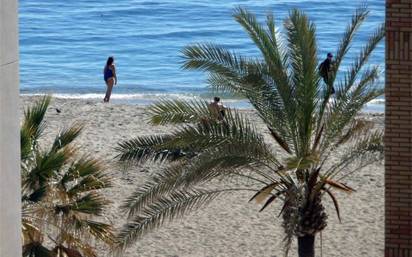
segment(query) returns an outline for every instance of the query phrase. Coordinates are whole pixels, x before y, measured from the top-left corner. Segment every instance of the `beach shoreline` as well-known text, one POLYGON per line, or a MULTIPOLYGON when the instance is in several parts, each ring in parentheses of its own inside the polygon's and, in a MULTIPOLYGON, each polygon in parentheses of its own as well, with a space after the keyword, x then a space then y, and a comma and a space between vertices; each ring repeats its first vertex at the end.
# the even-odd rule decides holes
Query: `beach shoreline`
MULTIPOLYGON (((237 256, 259 256, 278 257, 283 256, 283 233, 280 219, 275 218, 280 210, 279 204, 275 204, 263 212, 259 213, 259 206, 254 203, 248 203, 250 193, 237 193, 219 198, 207 207, 179 220, 166 224, 155 232, 149 234, 125 251, 124 257, 141 256, 177 256, 182 257, 197 256, 201 257, 218 256, 226 257, 237 256)), ((117 103, 104 104, 99 99, 73 99, 53 98, 45 118, 48 125, 41 146, 47 146, 61 128, 77 122, 84 124, 84 130, 75 144, 83 153, 103 159, 107 165, 107 171, 114 179, 114 186, 102 193, 112 202, 111 208, 105 211, 105 220, 118 228, 125 222, 125 215, 119 209, 121 202, 159 168, 159 166, 145 165, 134 168, 126 172, 113 161, 116 154, 114 148, 119 141, 138 136, 169 133, 173 130, 174 126, 152 126, 147 123, 149 118, 145 106, 117 103)), ((358 191, 349 195, 338 192, 336 195, 340 202, 342 224, 339 223, 331 202, 328 199, 325 203, 329 216, 328 225, 322 234, 322 250, 324 256, 382 256, 384 251, 384 168, 383 161, 363 169, 348 180, 348 184, 358 191)), ((276 150, 276 147, 265 126, 253 110, 248 109, 242 111, 276 150)), ((384 129, 384 113, 363 113, 357 118, 371 120, 377 129, 384 129)), ((20 96, 21 116, 24 108, 34 103, 41 96, 20 96)), ((110 256, 104 248, 98 256, 110 256)), ((320 240, 317 236, 316 249, 320 252, 320 240)), ((296 256, 295 246, 289 256, 296 256)))
MULTIPOLYGON (((214 95, 210 94, 176 93, 165 93, 154 92, 150 93, 137 93, 125 94, 113 93, 111 97, 111 104, 119 105, 131 105, 145 107, 153 103, 162 99, 185 100, 189 100, 196 99, 200 100, 211 101, 214 95)), ((104 97, 104 93, 84 93, 80 94, 60 93, 50 93, 49 95, 56 99, 79 100, 79 101, 83 100, 89 102, 93 102, 100 103, 104 97)), ((246 99, 233 97, 228 96, 228 97, 222 96, 222 102, 227 107, 245 110, 252 110, 253 106, 246 99)), ((365 106, 362 113, 380 114, 384 114, 385 103, 385 99, 380 97, 373 100, 365 106)), ((41 97, 44 93, 20 93, 21 97, 41 97)))

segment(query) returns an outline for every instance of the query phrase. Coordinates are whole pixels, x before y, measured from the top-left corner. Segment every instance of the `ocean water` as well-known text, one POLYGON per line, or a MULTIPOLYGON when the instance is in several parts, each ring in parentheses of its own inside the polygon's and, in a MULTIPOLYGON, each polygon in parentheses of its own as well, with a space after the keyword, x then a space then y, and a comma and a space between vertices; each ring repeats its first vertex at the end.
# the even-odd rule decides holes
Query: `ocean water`
MULTIPOLYGON (((348 1, 336 0, 301 1, 295 0, 284 0, 264 1, 260 0, 238 1, 160 0, 154 1, 132 0, 82 0, 74 1, 52 0, 19 0, 20 28, 20 59, 21 93, 26 94, 51 93, 58 97, 75 98, 101 98, 105 90, 105 86, 102 76, 102 70, 108 56, 114 55, 119 81, 114 90, 113 100, 134 103, 147 103, 160 97, 208 97, 206 86, 206 77, 204 73, 182 70, 181 49, 187 45, 199 42, 209 42, 222 45, 246 56, 259 56, 259 52, 245 33, 232 17, 233 9, 238 6, 245 7, 252 11, 263 21, 266 14, 273 11, 279 27, 292 8, 298 8, 305 11, 316 24, 320 60, 329 52, 335 52, 341 36, 356 7, 366 3, 371 11, 368 19, 361 28, 342 68, 347 66, 359 52, 362 45, 377 26, 384 21, 384 0, 352 0, 348 1)), ((384 44, 380 43, 369 63, 384 66, 384 44)), ((378 99, 372 109, 383 111, 383 99, 378 99)), ((234 104, 239 100, 226 100, 234 104)), ((383 73, 381 83, 383 86, 383 73)))

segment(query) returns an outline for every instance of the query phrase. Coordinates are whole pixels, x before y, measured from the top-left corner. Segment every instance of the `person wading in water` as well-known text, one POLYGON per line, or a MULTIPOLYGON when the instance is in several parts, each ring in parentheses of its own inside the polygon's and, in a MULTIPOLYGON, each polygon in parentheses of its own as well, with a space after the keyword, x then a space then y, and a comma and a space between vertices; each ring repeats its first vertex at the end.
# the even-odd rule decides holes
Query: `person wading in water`
POLYGON ((104 73, 104 79, 106 83, 107 88, 105 97, 104 98, 104 102, 109 102, 113 86, 117 84, 117 78, 114 63, 114 59, 111 55, 110 57, 108 57, 106 64, 104 68, 103 75, 104 73))

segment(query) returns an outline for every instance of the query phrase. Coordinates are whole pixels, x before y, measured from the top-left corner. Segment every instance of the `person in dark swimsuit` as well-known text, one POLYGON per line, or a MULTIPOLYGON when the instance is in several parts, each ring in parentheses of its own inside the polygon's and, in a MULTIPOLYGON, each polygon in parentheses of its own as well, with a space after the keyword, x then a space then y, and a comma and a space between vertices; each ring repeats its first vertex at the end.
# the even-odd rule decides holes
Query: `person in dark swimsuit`
POLYGON ((331 78, 333 75, 334 70, 333 69, 333 57, 332 53, 327 53, 327 58, 320 64, 318 69, 319 69, 320 76, 322 77, 326 85, 328 85, 328 90, 330 90, 330 93, 333 94, 335 93, 335 90, 332 84, 331 78))
POLYGON ((110 57, 108 57, 106 64, 104 68, 103 75, 104 73, 104 79, 106 83, 107 88, 105 97, 104 98, 104 102, 109 102, 113 86, 117 84, 117 78, 114 63, 114 59, 111 55, 110 57))

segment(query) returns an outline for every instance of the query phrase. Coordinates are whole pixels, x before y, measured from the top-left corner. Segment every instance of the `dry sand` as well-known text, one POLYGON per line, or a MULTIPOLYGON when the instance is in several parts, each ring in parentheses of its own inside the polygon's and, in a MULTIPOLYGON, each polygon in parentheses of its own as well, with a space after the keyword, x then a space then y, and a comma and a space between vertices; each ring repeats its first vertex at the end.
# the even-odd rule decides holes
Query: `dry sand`
MULTIPOLYGON (((283 232, 278 218, 279 206, 275 204, 259 214, 259 206, 255 203, 247 203, 251 193, 236 193, 218 199, 208 206, 180 220, 176 220, 149 234, 125 252, 124 257, 141 256, 175 257, 204 256, 257 256, 278 257, 283 256, 283 232)), ((111 208, 106 211, 108 221, 119 227, 124 222, 125 216, 118 208, 122 201, 138 186, 143 183, 145 179, 154 169, 150 167, 139 167, 125 173, 112 162, 115 154, 113 149, 120 140, 138 136, 160 133, 167 133, 172 127, 159 126, 153 127, 146 123, 148 117, 145 113, 145 108, 131 105, 113 104, 105 104, 92 100, 77 100, 53 99, 46 117, 48 127, 45 133, 46 142, 52 141, 59 129, 75 122, 83 122, 86 126, 77 143, 83 151, 105 160, 109 166, 108 172, 112 175, 115 186, 103 193, 113 202, 111 208), (59 108, 62 113, 57 113, 55 108, 59 108)), ((383 161, 362 170, 351 177, 347 183, 358 191, 350 195, 336 193, 340 204, 342 220, 340 225, 330 201, 326 200, 327 210, 329 214, 328 225, 322 234, 323 238, 323 256, 366 256, 370 257, 383 256, 384 240, 384 168, 383 161)), ((244 111, 262 132, 270 140, 262 122, 252 111, 244 111)), ((377 127, 383 128, 383 115, 365 115, 361 117, 374 121, 377 127)), ((23 106, 27 106, 39 98, 25 96, 20 98, 23 106)), ((320 256, 320 238, 316 237, 317 256, 320 256)), ((293 245, 290 256, 297 256, 293 245)), ((103 251, 100 256, 111 256, 103 251)))

